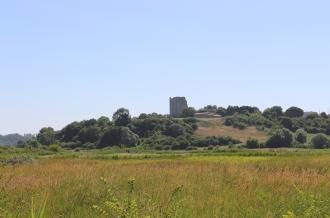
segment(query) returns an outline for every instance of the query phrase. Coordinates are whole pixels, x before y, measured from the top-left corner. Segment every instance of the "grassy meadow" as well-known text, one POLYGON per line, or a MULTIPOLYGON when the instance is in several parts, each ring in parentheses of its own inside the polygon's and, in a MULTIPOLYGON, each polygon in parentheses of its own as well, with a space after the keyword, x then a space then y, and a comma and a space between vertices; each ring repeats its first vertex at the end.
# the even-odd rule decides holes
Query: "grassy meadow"
POLYGON ((120 217, 115 211, 134 211, 130 214, 122 217, 330 217, 330 153, 326 151, 313 151, 309 150, 295 151, 284 151, 250 151, 207 153, 179 153, 119 154, 103 152, 63 152, 58 154, 46 153, 33 156, 29 160, 29 154, 12 154, 0 153, 0 159, 2 163, 0 169, 0 217, 30 217, 44 208, 44 217, 120 217), (13 164, 5 164, 5 159, 14 159, 25 155, 26 161, 17 161, 13 164), (99 211, 108 202, 116 204, 105 208, 111 211, 106 215, 99 211), (107 180, 107 186, 99 179, 107 180))

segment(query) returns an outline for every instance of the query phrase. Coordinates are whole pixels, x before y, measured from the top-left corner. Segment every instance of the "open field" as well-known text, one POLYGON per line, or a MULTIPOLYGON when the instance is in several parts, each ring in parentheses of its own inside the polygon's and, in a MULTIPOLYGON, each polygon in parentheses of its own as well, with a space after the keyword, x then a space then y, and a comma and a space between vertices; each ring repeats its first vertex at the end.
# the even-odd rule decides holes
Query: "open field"
POLYGON ((219 118, 221 119, 199 119, 199 127, 197 131, 196 130, 196 135, 201 137, 216 136, 229 136, 235 139, 237 139, 243 142, 246 142, 249 138, 253 138, 257 139, 261 142, 265 142, 268 138, 268 136, 266 132, 260 131, 255 128, 257 127, 249 127, 243 130, 238 129, 231 126, 225 126, 223 123, 223 119, 219 118))
POLYGON ((317 151, 303 150, 283 151, 256 151, 255 153, 248 151, 221 153, 198 153, 128 154, 116 154, 103 152, 66 152, 56 155, 45 154, 28 163, 22 163, 15 165, 1 165, 0 170, 0 217, 31 217, 31 208, 41 208, 46 201, 46 217, 102 217, 93 209, 92 205, 102 205, 106 196, 106 188, 100 180, 101 176, 106 179, 121 205, 125 205, 128 193, 127 181, 134 178, 135 182, 135 188, 131 197, 136 200, 137 213, 138 217, 212 217, 280 217, 291 212, 299 217, 326 217, 330 215, 330 151, 317 151), (32 207, 32 199, 35 199, 32 207))

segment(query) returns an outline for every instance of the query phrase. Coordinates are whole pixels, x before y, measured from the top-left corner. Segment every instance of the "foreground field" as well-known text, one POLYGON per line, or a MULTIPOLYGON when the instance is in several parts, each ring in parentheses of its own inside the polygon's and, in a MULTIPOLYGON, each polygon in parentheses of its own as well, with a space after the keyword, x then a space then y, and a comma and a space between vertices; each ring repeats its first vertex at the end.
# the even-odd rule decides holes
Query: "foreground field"
POLYGON ((127 202, 128 189, 127 181, 134 178, 135 186, 131 198, 136 200, 136 214, 141 217, 284 217, 330 217, 330 153, 318 154, 303 154, 292 155, 265 156, 213 155, 188 155, 158 156, 154 158, 144 159, 139 156, 122 159, 121 157, 100 159, 100 156, 81 155, 71 158, 56 157, 41 158, 31 163, 15 165, 7 165, 0 167, 0 217, 31 217, 31 208, 40 209, 46 203, 45 211, 46 217, 103 217, 91 206, 100 205, 106 200, 106 188, 99 178, 104 177, 108 182, 119 203, 124 206, 127 202))

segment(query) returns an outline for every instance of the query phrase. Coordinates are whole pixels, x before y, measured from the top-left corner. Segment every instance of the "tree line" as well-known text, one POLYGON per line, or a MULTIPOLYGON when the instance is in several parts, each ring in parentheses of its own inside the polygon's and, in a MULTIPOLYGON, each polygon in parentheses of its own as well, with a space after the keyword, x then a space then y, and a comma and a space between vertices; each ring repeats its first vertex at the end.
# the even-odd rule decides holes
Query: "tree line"
POLYGON ((240 129, 244 129, 250 126, 254 126, 261 130, 269 133, 269 139, 264 143, 259 142, 252 137, 245 145, 249 148, 271 147, 269 148, 295 146, 306 147, 307 139, 309 134, 313 134, 312 145, 316 148, 327 148, 330 144, 327 136, 330 135, 330 117, 325 113, 311 113, 307 114, 301 109, 297 107, 291 107, 285 111, 280 106, 275 106, 262 111, 256 107, 246 106, 229 106, 226 108, 209 105, 201 109, 188 108, 179 117, 175 118, 167 115, 154 114, 142 114, 137 117, 132 117, 128 109, 120 108, 113 114, 112 119, 104 116, 97 119, 90 119, 71 123, 62 129, 57 131, 50 127, 42 128, 36 137, 26 142, 17 143, 19 147, 29 146, 34 147, 57 145, 64 148, 71 149, 81 148, 86 149, 91 149, 117 146, 122 147, 133 147, 140 146, 147 149, 157 149, 161 150, 178 149, 195 149, 199 147, 230 145, 240 144, 241 142, 230 137, 216 137, 198 138, 193 134, 198 127, 198 121, 193 115, 198 112, 208 112, 217 114, 222 116, 225 125, 240 129))
POLYGON ((42 128, 35 138, 27 142, 22 142, 17 145, 20 147, 32 146, 30 147, 51 146, 55 144, 63 148, 72 149, 80 148, 87 149, 94 149, 117 146, 122 147, 133 147, 140 146, 147 149, 157 149, 161 150, 178 149, 192 149, 198 147, 207 147, 211 145, 219 145, 240 144, 239 140, 232 139, 231 137, 210 137, 203 139, 195 137, 194 132, 198 127, 196 119, 192 117, 181 119, 173 118, 166 115, 154 114, 142 114, 138 117, 132 118, 128 109, 120 108, 113 115, 111 120, 107 117, 101 117, 98 119, 93 119, 76 122, 71 123, 58 132, 51 127, 42 128))

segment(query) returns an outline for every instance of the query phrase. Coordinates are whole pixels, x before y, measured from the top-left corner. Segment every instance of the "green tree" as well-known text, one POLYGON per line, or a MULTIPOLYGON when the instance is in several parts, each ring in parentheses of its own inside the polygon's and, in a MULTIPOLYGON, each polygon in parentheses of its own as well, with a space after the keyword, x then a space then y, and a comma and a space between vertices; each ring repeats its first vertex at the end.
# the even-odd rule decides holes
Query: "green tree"
POLYGON ((312 138, 312 146, 315 148, 320 149, 327 148, 329 145, 329 141, 327 137, 323 134, 318 134, 312 138))
POLYGON ((79 134, 79 141, 84 144, 84 143, 91 142, 91 143, 96 142, 99 140, 102 133, 101 129, 99 127, 95 126, 90 126, 92 127, 86 127, 81 130, 79 134))
POLYGON ((97 125, 102 129, 104 129, 110 126, 111 124, 110 119, 108 117, 104 116, 100 117, 97 121, 97 125))
POLYGON ((256 139, 248 139, 246 143, 246 147, 251 149, 256 148, 260 148, 260 144, 258 140, 256 139))
POLYGON ((131 131, 126 127, 120 127, 114 126, 116 127, 111 127, 105 132, 100 140, 98 147, 101 148, 115 146, 125 146, 132 147, 137 145, 139 140, 138 136, 131 131))
POLYGON ((194 117, 194 116, 196 112, 195 108, 191 107, 190 107, 186 109, 182 112, 181 117, 185 118, 190 117, 194 117))
POLYGON ((278 129, 273 132, 268 140, 267 139, 266 146, 269 147, 273 148, 282 147, 291 147, 292 145, 293 140, 293 136, 291 132, 287 129, 283 129, 278 129))
POLYGON ((215 105, 208 105, 203 108, 198 111, 200 112, 209 112, 216 113, 217 111, 217 106, 215 105))
POLYGON ((291 107, 287 109, 285 113, 285 115, 289 117, 294 118, 302 117, 304 115, 304 111, 301 109, 297 107, 291 107))
POLYGON ((326 135, 330 135, 330 125, 329 123, 326 127, 326 132, 325 130, 326 135))
POLYGON ((295 140, 300 143, 303 144, 307 142, 307 133, 302 129, 298 129, 295 133, 295 140))
POLYGON ((283 110, 282 107, 278 106, 273 106, 273 107, 266 109, 263 113, 264 116, 270 119, 276 119, 280 118, 283 114, 283 110))
POLYGON ((164 133, 165 133, 165 135, 173 137, 177 137, 181 136, 185 134, 185 129, 182 125, 175 123, 171 124, 166 128, 166 129, 164 133))
POLYGON ((218 107, 217 112, 216 110, 216 114, 223 116, 227 115, 226 114, 227 109, 226 111, 226 109, 222 107, 218 107))
POLYGON ((37 141, 43 145, 50 145, 55 143, 56 139, 56 134, 53 128, 49 127, 45 128, 42 128, 37 136, 37 141))
POLYGON ((131 117, 128 109, 122 108, 118 109, 113 115, 113 120, 116 126, 127 126, 131 121, 131 117))
POLYGON ((294 125, 292 119, 288 117, 283 117, 281 120, 281 125, 285 128, 290 129, 288 130, 294 131, 294 125))
POLYGON ((242 114, 247 114, 260 113, 260 112, 259 108, 255 107, 247 106, 243 106, 239 107, 239 113, 242 114))
POLYGON ((82 128, 80 124, 78 122, 74 122, 64 127, 60 132, 60 137, 61 141, 66 142, 73 142, 77 140, 79 132, 80 132, 82 128))
POLYGON ((235 113, 239 113, 239 109, 241 109, 237 106, 228 106, 226 110, 226 112, 225 116, 231 116, 235 114, 235 113))
POLYGON ((327 119, 329 118, 328 114, 324 112, 323 111, 320 115, 322 118, 327 119))

